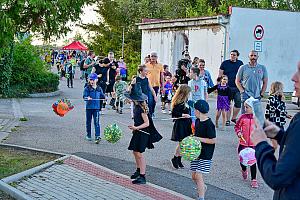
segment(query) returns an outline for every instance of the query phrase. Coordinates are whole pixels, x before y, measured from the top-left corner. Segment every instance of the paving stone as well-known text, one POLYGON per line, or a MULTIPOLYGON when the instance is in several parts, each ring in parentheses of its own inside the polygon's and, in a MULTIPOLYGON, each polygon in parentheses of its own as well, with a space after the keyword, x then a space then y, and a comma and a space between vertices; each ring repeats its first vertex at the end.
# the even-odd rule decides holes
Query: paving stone
POLYGON ((149 200, 153 199, 145 195, 124 187, 96 177, 85 172, 79 170, 68 165, 62 164, 60 165, 54 165, 41 172, 38 173, 26 179, 20 181, 17 188, 25 193, 35 199, 70 199, 91 200, 98 199, 105 200, 103 199, 112 200, 128 199, 143 200, 149 200))

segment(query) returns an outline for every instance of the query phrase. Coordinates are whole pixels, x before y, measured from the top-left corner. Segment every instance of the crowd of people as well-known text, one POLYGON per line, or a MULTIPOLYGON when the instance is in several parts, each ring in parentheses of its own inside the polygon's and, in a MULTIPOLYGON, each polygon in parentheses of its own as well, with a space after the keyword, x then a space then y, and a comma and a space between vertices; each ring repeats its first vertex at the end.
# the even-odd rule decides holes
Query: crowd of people
MULTIPOLYGON (((91 121, 94 117, 95 133, 95 142, 99 143, 101 139, 100 132, 99 116, 106 106, 106 102, 110 97, 110 105, 117 113, 122 114, 122 109, 128 98, 131 108, 131 114, 134 124, 128 127, 134 132, 128 148, 132 151, 136 162, 136 170, 132 176, 133 184, 146 184, 146 163, 143 153, 146 149, 154 148, 153 143, 157 142, 162 138, 156 129, 152 119, 155 118, 156 105, 159 95, 161 100, 161 113, 170 114, 174 122, 171 138, 176 144, 174 155, 171 159, 172 166, 176 169, 184 168, 181 158, 180 142, 187 136, 194 135, 200 139, 202 148, 201 153, 196 160, 191 161, 192 178, 197 186, 199 200, 204 200, 206 188, 202 174, 208 174, 211 169, 216 139, 216 131, 219 127, 219 119, 222 114, 222 130, 233 123, 239 144, 237 154, 246 148, 251 148, 256 150, 257 163, 253 163, 250 167, 251 180, 250 184, 252 188, 258 188, 257 175, 257 165, 260 170, 264 179, 275 191, 276 199, 290 199, 289 193, 300 188, 299 169, 299 161, 293 162, 289 159, 297 158, 296 142, 288 140, 289 136, 295 139, 300 136, 295 133, 300 124, 296 115, 286 133, 284 133, 284 126, 287 118, 293 118, 286 111, 286 107, 284 101, 283 84, 277 81, 271 84, 265 115, 266 120, 263 127, 259 125, 255 111, 255 102, 259 102, 266 92, 268 81, 268 74, 265 66, 258 63, 258 52, 250 51, 247 65, 238 59, 239 53, 236 49, 230 52, 230 59, 223 61, 219 69, 219 74, 214 83, 210 73, 205 67, 205 60, 195 57, 192 62, 187 55, 178 62, 178 66, 173 75, 169 70, 169 66, 158 63, 158 53, 152 52, 146 56, 143 64, 137 67, 137 75, 133 76, 129 84, 125 82, 127 78, 121 70, 127 68, 122 58, 118 63, 114 58, 113 52, 109 52, 108 56, 102 59, 96 59, 94 54, 91 50, 84 60, 83 65, 85 77, 87 82, 83 96, 86 102, 86 140, 92 140, 91 131, 91 121), (217 92, 216 117, 213 121, 208 115, 210 107, 207 102, 209 93, 217 92), (280 155, 278 161, 274 155, 274 150, 280 145, 280 155), (266 141, 267 137, 272 138, 271 146, 266 141), (289 168, 289 172, 284 171, 289 168)), ((300 63, 297 72, 293 78, 295 88, 299 90, 300 68, 300 63)), ((246 180, 248 176, 247 166, 241 163, 241 177, 246 180)))
POLYGON ((122 57, 118 61, 114 57, 114 53, 110 51, 107 57, 110 60, 104 59, 100 59, 104 57, 97 56, 91 51, 65 50, 58 51, 51 48, 51 53, 46 53, 44 59, 46 63, 52 66, 56 66, 59 75, 61 79, 66 77, 67 81, 67 86, 73 88, 73 80, 75 76, 76 68, 79 68, 81 73, 80 78, 82 80, 88 81, 88 77, 92 72, 96 72, 98 74, 106 74, 108 71, 109 77, 106 76, 106 75, 101 78, 102 87, 106 86, 110 94, 113 88, 112 88, 115 81, 116 74, 120 75, 122 80, 127 80, 127 67, 122 57), (107 80, 110 84, 105 84, 107 80), (106 68, 101 68, 105 65, 106 68))

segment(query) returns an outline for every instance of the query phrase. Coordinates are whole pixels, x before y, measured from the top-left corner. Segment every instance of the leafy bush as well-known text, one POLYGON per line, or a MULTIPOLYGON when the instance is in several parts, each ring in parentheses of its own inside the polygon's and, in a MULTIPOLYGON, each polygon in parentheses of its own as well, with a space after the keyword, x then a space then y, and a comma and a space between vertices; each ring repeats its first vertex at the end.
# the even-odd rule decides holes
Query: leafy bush
POLYGON ((52 73, 47 70, 46 63, 39 58, 38 48, 30 44, 30 38, 25 40, 16 42, 13 54, 12 74, 10 82, 11 86, 10 90, 10 96, 25 96, 30 93, 37 93, 52 92, 57 90, 59 82, 59 77, 52 73))

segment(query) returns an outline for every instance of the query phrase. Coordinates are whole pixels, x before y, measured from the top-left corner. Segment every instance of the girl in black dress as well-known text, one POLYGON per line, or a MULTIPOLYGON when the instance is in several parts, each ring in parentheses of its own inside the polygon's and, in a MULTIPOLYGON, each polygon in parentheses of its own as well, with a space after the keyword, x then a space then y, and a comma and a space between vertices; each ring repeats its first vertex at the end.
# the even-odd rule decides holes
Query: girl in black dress
POLYGON ((191 89, 188 85, 184 84, 181 84, 183 85, 180 85, 175 94, 172 100, 171 106, 172 108, 172 118, 178 118, 173 121, 175 122, 173 128, 171 140, 174 141, 178 142, 176 148, 174 157, 171 160, 172 164, 175 169, 181 168, 185 168, 184 167, 181 161, 180 151, 181 151, 179 143, 180 142, 186 137, 192 134, 192 128, 191 126, 192 122, 191 118, 189 114, 189 109, 186 105, 191 89))
POLYGON ((147 147, 149 149, 154 149, 153 143, 157 142, 163 138, 158 132, 154 126, 152 119, 149 114, 147 105, 146 101, 148 97, 144 94, 142 92, 140 83, 136 83, 131 86, 131 91, 124 94, 124 96, 132 100, 134 104, 134 125, 127 126, 132 130, 133 134, 129 145, 128 150, 132 150, 135 158, 137 168, 135 173, 131 177, 131 179, 136 179, 131 182, 134 184, 145 184, 146 182, 145 176, 146 168, 146 162, 143 153, 147 147))

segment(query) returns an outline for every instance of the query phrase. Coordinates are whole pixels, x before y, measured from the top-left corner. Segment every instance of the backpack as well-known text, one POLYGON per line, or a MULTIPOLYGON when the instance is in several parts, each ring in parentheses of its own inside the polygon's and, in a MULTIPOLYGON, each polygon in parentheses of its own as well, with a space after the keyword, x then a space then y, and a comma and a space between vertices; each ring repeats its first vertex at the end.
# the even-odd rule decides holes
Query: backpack
POLYGON ((84 66, 85 60, 84 58, 79 64, 80 70, 83 71, 85 70, 84 66))

